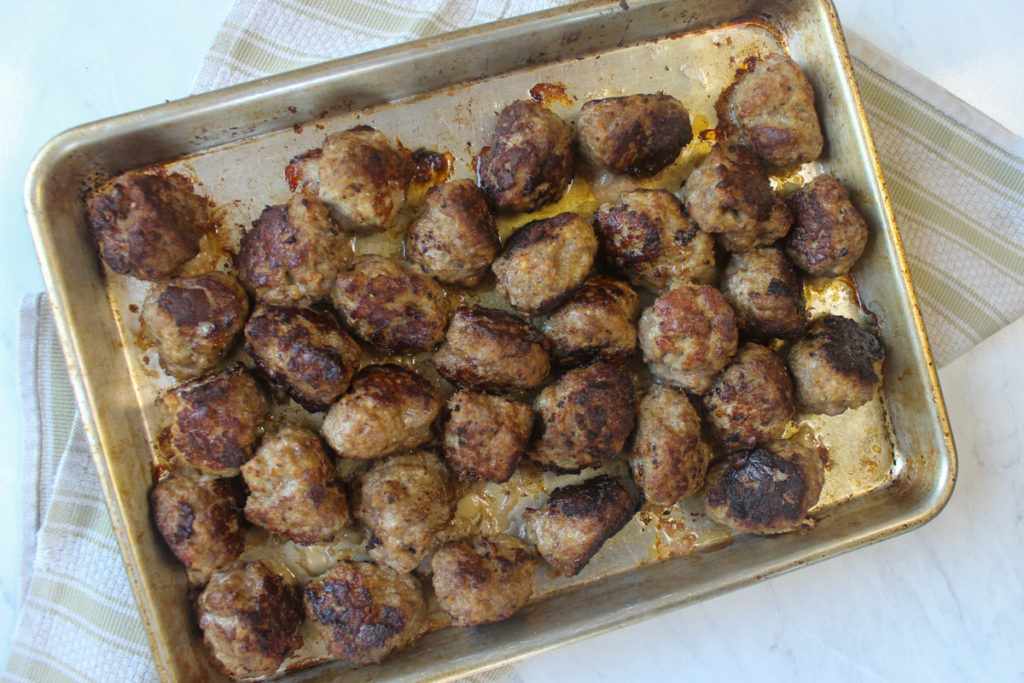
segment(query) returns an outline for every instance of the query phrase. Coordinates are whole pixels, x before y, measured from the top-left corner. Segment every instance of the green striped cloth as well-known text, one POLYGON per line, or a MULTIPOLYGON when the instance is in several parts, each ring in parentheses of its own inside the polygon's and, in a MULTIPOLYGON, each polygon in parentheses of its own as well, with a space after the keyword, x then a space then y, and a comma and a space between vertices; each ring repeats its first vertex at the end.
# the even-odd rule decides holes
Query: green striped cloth
MULTIPOLYGON (((853 37, 848 36, 859 82, 937 361, 946 363, 1024 313, 1024 161, 1024 143, 977 112, 853 37)), ((157 679, 72 397, 49 308, 42 296, 27 301, 22 313, 20 341, 21 385, 27 427, 25 501, 26 579, 31 576, 21 608, 15 641, 3 681, 145 681, 157 679)), ((422 0, 413 11, 397 0, 240 0, 233 7, 197 77, 193 90, 200 92, 337 57, 562 4, 549 0, 422 0)))

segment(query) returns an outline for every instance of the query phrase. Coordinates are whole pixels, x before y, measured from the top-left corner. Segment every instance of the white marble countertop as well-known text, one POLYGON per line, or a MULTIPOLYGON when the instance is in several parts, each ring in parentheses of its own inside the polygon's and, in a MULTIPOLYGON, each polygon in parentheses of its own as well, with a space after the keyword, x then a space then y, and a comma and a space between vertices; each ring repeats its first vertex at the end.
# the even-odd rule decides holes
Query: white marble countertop
MULTIPOLYGON (((679 611, 538 656, 517 665, 517 675, 527 681, 652 679, 781 680, 1022 680, 1024 661, 1018 642, 1024 628, 1024 323, 1022 318, 939 372, 959 453, 959 479, 951 501, 938 518, 919 530, 679 611)), ((20 298, 43 287, 24 215, 21 189, 30 159, 46 140, 67 127, 187 95, 195 72, 232 0, 185 0, 174 3, 141 3, 119 0, 90 3, 54 0, 44 3, 0 2, 0 89, 6 100, 0 116, 0 224, 6 239, 0 254, 0 353, 0 430, 10 447, 0 466, 7 493, 0 498, 0 519, 8 532, 0 536, 0 666, 6 661, 19 592, 21 412, 17 393, 16 322, 20 298)), ((1024 4, 1016 0, 979 0, 971 4, 950 0, 835 0, 843 24, 1019 134, 1024 136, 1024 50, 1018 33, 1024 25, 1024 4)))

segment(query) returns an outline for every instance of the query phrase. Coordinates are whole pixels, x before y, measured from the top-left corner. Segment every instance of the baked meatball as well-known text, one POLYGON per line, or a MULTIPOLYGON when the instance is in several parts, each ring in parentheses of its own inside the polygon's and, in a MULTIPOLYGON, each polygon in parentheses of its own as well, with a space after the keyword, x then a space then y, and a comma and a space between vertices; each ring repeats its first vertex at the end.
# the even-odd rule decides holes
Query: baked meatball
POLYGON ((414 371, 394 364, 365 365, 353 378, 350 390, 331 406, 324 419, 321 430, 328 444, 342 457, 357 459, 374 459, 415 447, 431 439, 431 425, 441 409, 442 401, 439 391, 431 382, 414 371))
POLYGON ((426 193, 423 211, 411 225, 407 239, 407 257, 442 282, 472 287, 478 284, 500 249, 500 240, 496 222, 479 187, 469 179, 459 179, 433 186, 426 193))
POLYGON ((144 301, 140 318, 142 334, 154 344, 159 356, 161 366, 169 375, 181 379, 195 377, 216 365, 227 353, 239 336, 249 312, 248 297, 236 279, 222 272, 213 272, 197 276, 177 278, 157 284, 147 295, 144 301))
POLYGON ((382 133, 368 126, 359 126, 352 129, 328 135, 324 141, 319 162, 319 197, 329 205, 333 217, 344 229, 360 233, 372 233, 390 228, 405 205, 414 167, 409 157, 393 147, 382 133))
POLYGON ((246 518, 251 522, 300 544, 331 541, 349 523, 349 512, 345 490, 319 438, 315 433, 293 424, 286 424, 264 437, 253 458, 239 468, 250 491, 244 510, 246 518))
POLYGON ((344 317, 347 324, 361 337, 390 353, 413 353, 430 350, 444 338, 450 312, 444 291, 434 279, 413 267, 388 258, 369 254, 357 258, 351 269, 341 274, 337 279, 332 295, 334 304, 344 317))
POLYGON ((158 481, 150 493, 151 511, 159 533, 176 558, 190 570, 206 576, 232 563, 243 551, 245 530, 242 521, 242 507, 243 491, 238 480, 204 475, 191 477, 180 474, 171 474, 158 481))
POLYGON ((303 643, 299 630, 303 620, 301 597, 298 589, 279 571, 262 561, 256 561, 243 567, 214 574, 196 601, 196 612, 206 645, 224 673, 235 678, 263 676, 275 673, 287 656, 303 643))
POLYGON ((87 205, 87 217, 102 258, 114 272, 145 280, 157 281, 171 277, 199 252, 199 240, 214 227, 209 200, 197 194, 191 182, 179 174, 145 173, 132 171, 121 175, 107 183, 102 192, 91 197, 87 205))
POLYGON ((342 328, 334 316, 327 310, 263 305, 257 308, 245 327, 245 348, 259 369, 275 384, 306 409, 313 412, 323 411, 347 389, 361 357, 361 348, 342 328))
POLYGON ((792 440, 773 440, 753 449, 736 451, 710 469, 704 501, 708 516, 715 521, 741 531, 764 535, 783 533, 797 528, 805 518, 808 511, 818 500, 824 481, 824 467, 819 454, 792 440))
POLYGON ((571 128, 554 113, 531 101, 517 100, 505 107, 499 115, 489 147, 485 148, 478 158, 477 168, 480 185, 492 205, 499 211, 531 212, 542 206, 558 200, 570 184, 575 171, 575 153, 571 128))
POLYGON ((700 394, 707 390, 716 374, 726 366, 737 347, 738 335, 733 312, 722 293, 710 286, 683 285, 665 292, 642 312, 638 325, 639 343, 646 363, 654 376, 681 388, 700 394))
POLYGON ((746 252, 733 254, 726 266, 722 281, 722 292, 735 312, 737 325, 740 331, 753 339, 764 342, 777 338, 793 341, 802 335, 806 327, 806 307, 802 280, 780 249, 772 247, 759 247, 746 252))
POLYGON ((545 337, 527 322, 515 315, 501 310, 474 306, 458 308, 453 316, 444 341, 435 354, 432 362, 439 374, 457 387, 479 391, 499 392, 536 387, 545 380, 551 370, 545 337))
POLYGON ((703 230, 714 234, 724 248, 732 252, 742 252, 758 246, 769 245, 786 235, 792 222, 792 216, 785 202, 775 195, 761 160, 748 148, 725 140, 718 143, 704 160, 689 176, 683 188, 683 197, 687 212, 703 230))
POLYGON ((564 365, 576 365, 596 360, 623 363, 633 355, 637 344, 636 318, 639 311, 639 298, 635 291, 623 281, 605 275, 597 275, 589 279, 544 321, 542 329, 549 342, 554 359, 564 365))
POLYGON ((529 405, 482 393, 459 391, 452 395, 447 402, 448 419, 445 425, 443 439, 443 453, 445 460, 460 480, 487 480, 500 483, 508 480, 514 472, 526 450, 532 432, 533 412, 529 405))
POLYGON ((783 360, 767 347, 750 342, 739 350, 725 370, 716 378, 703 399, 707 419, 712 431, 727 451, 753 447, 758 444, 780 437, 795 411, 793 399, 793 385, 783 360))
POLYGON ((470 627, 502 620, 511 616, 527 603, 532 594, 533 578, 540 561, 535 551, 518 538, 504 534, 497 534, 490 536, 478 536, 450 543, 438 550, 432 558, 433 586, 439 603, 457 627, 470 627))
POLYGON ((537 416, 538 437, 529 455, 535 461, 549 468, 566 471, 576 471, 586 467, 598 466, 604 461, 619 456, 634 425, 633 387, 629 378, 616 366, 598 361, 590 366, 570 370, 554 383, 544 388, 533 403, 537 416))
POLYGON ((605 473, 579 483, 558 488, 552 492, 542 508, 527 508, 523 516, 528 541, 535 544, 540 554, 549 565, 562 575, 573 576, 579 573, 606 541, 626 525, 635 511, 635 503, 622 484, 605 473))
POLYGON ((653 176, 673 162, 692 137, 689 115, 684 105, 674 97, 661 93, 606 98, 586 102, 581 109, 578 123, 580 152, 593 164, 616 173, 624 173, 637 177, 653 176))
POLYGON ((851 408, 859 407, 872 399, 882 382, 882 368, 884 361, 884 349, 878 337, 847 317, 827 315, 812 322, 805 336, 790 348, 788 364, 793 377, 798 404, 809 412, 830 415, 837 415, 851 408))
POLYGON ((303 194, 296 194, 285 204, 266 207, 241 239, 237 262, 240 279, 258 300, 277 305, 307 306, 327 297, 338 274, 351 263, 353 256, 350 240, 330 216, 327 205, 315 197, 303 194))
POLYGON ((566 212, 550 218, 532 221, 518 229, 506 242, 502 251, 491 265, 497 280, 495 289, 522 313, 532 315, 550 312, 566 299, 569 293, 583 283, 592 268, 598 244, 593 228, 576 213, 566 212))
POLYGON ((864 251, 869 233, 867 223, 851 202, 845 189, 837 178, 830 174, 822 174, 792 195, 788 201, 795 218, 793 227, 784 241, 784 247, 787 254, 799 268, 811 275, 833 277, 848 273, 864 251))
POLYGON ((647 500, 655 504, 672 505, 681 498, 696 493, 703 486, 707 470, 713 454, 711 449, 702 438, 700 418, 686 394, 680 390, 666 385, 653 385, 640 403, 637 414, 637 424, 629 454, 629 462, 633 478, 647 500))
POLYGON ((604 257, 612 267, 626 276, 634 285, 646 287, 656 292, 684 283, 711 284, 716 276, 713 239, 686 215, 680 201, 671 193, 665 190, 639 189, 622 193, 618 201, 602 205, 594 214, 593 223, 604 257))
POLYGON ((814 108, 814 90, 800 67, 787 55, 775 53, 753 61, 749 69, 739 75, 728 95, 727 111, 738 127, 745 142, 768 163, 774 166, 787 166, 814 160, 820 156, 824 144, 818 118, 814 108))
POLYGON ((268 413, 268 405, 265 395, 255 380, 241 364, 236 364, 227 370, 195 379, 168 391, 161 396, 159 403, 170 422, 167 443, 171 453, 183 459, 189 465, 220 476, 232 476, 238 473, 238 467, 250 458, 268 413))
POLYGON ((342 561, 323 574, 312 579, 304 589, 304 601, 307 617, 324 640, 328 652, 333 656, 357 665, 378 663, 395 649, 403 647, 420 635, 426 622, 426 606, 419 581, 413 576, 367 562, 342 561))
POLYGON ((398 571, 407 572, 413 570, 431 549, 435 534, 447 525, 454 513, 456 498, 450 471, 436 454, 424 451, 417 451, 407 454, 397 455, 378 461, 360 477, 356 486, 353 506, 355 517, 362 522, 370 534, 367 549, 371 558, 398 571))

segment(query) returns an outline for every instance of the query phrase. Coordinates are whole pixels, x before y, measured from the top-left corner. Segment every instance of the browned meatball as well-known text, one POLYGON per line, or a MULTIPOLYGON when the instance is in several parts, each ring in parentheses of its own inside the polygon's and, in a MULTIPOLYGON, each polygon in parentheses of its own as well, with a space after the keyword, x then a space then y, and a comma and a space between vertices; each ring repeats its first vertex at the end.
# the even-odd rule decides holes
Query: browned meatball
POLYGON ((370 557, 399 571, 408 572, 415 568, 431 549, 435 534, 447 525, 453 515, 456 502, 451 473, 438 456, 426 451, 397 455, 375 462, 372 467, 359 478, 353 503, 354 514, 371 534, 367 547, 370 557))
POLYGON ((202 475, 191 477, 180 474, 172 474, 158 481, 151 492, 150 497, 153 518, 162 537, 175 556, 189 569, 205 576, 226 566, 238 558, 244 547, 244 526, 242 522, 242 504, 243 492, 239 480, 202 475))
POLYGON ((872 399, 882 382, 882 368, 884 361, 884 349, 878 337, 848 318, 828 314, 812 322, 805 336, 790 348, 788 364, 794 380, 798 405, 810 412, 836 416, 848 409, 859 407, 872 399))
POLYGON ((785 202, 774 194, 762 163, 749 148, 726 141, 717 144, 702 163, 691 174, 683 187, 683 197, 688 213, 704 231, 714 233, 722 246, 732 252, 742 252, 758 246, 769 245, 786 235, 792 222, 792 216, 785 202))
POLYGON ((245 327, 246 349, 259 369, 275 384, 306 409, 315 412, 325 410, 331 402, 346 390, 360 359, 361 350, 358 344, 345 332, 332 314, 324 310, 263 305, 257 308, 245 327))
POLYGON ((321 429, 328 444, 343 457, 358 459, 374 459, 417 446, 431 439, 431 425, 441 409, 442 401, 439 391, 432 383, 414 371, 392 364, 366 365, 353 377, 350 391, 339 398, 326 414, 321 429))
POLYGON ((638 325, 639 342, 646 363, 655 377, 695 393, 702 393, 707 390, 716 374, 724 368, 737 349, 738 335, 733 312, 723 295, 715 288, 708 286, 685 285, 665 292, 642 312, 638 325))
POLYGON ((241 363, 222 372, 198 378, 168 391, 159 399, 160 406, 170 419, 168 446, 172 454, 179 456, 189 465, 214 474, 225 476, 237 474, 239 466, 251 457, 268 412, 267 400, 257 383, 241 363))
POLYGON ((296 193, 287 203, 266 207, 241 239, 237 262, 241 280, 258 300, 277 305, 307 306, 327 297, 338 274, 351 263, 354 254, 349 239, 330 216, 327 205, 315 197, 296 193))
POLYGON ((814 90, 800 67, 787 55, 775 53, 754 61, 749 70, 740 74, 728 97, 728 112, 738 126, 746 142, 769 164, 779 166, 797 164, 817 159, 822 151, 823 139, 818 118, 814 108, 814 90))
POLYGON ((244 510, 247 519, 296 543, 305 544, 330 541, 349 523, 349 512, 345 490, 318 436, 314 433, 296 425, 287 424, 264 437, 254 457, 241 467, 241 473, 250 491, 244 510))
POLYGON ((639 405, 636 428, 629 456, 629 461, 633 478, 648 501, 663 505, 672 505, 681 498, 696 493, 703 486, 707 469, 713 454, 711 449, 701 437, 701 424, 699 416, 685 393, 667 385, 653 385, 639 405))
POLYGON ((703 398, 707 418, 713 432, 727 451, 748 448, 781 436, 795 409, 793 398, 793 385, 783 360, 767 347, 752 343, 742 347, 723 372, 719 375, 703 398))
POLYGON ((514 472, 526 450, 532 432, 533 412, 528 404, 480 393, 460 391, 452 395, 447 402, 448 419, 445 425, 443 441, 443 456, 459 479, 471 480, 482 479, 501 483, 507 481, 514 472))
POLYGON ((629 285, 612 277, 597 275, 589 279, 560 307, 545 320, 542 329, 550 344, 553 358, 564 365, 576 365, 595 360, 623 363, 631 357, 637 346, 636 317, 639 311, 639 297, 629 285))
POLYGON ((551 312, 586 279, 593 265, 598 244, 593 228, 576 213, 566 212, 550 218, 532 221, 518 229, 506 242, 502 251, 491 266, 497 278, 496 289, 518 311, 531 315, 551 312))
POLYGON ((426 606, 419 581, 413 576, 367 562, 342 561, 323 574, 312 579, 304 589, 304 601, 307 617, 323 638, 328 652, 333 656, 357 665, 378 663, 395 649, 403 647, 420 635, 426 621, 426 606))
POLYGON ((536 387, 548 376, 550 364, 545 337, 527 322, 510 313, 496 309, 474 306, 458 308, 453 316, 443 343, 434 356, 433 363, 440 375, 458 387, 480 391, 505 391, 536 387))
POLYGON ((653 176, 673 162, 692 137, 689 115, 684 105, 674 97, 662 93, 652 94, 640 94, 587 101, 581 109, 578 124, 580 148, 582 154, 592 163, 616 173, 624 173, 638 177, 653 176))
POLYGON ((399 212, 405 205, 413 171, 413 165, 408 157, 394 148, 383 134, 369 126, 359 126, 352 129, 328 135, 323 144, 319 164, 319 197, 329 204, 333 218, 345 229, 361 233, 367 233, 385 230, 393 225, 399 212))
POLYGON ((789 201, 795 218, 794 226, 785 239, 784 246, 787 254, 799 268, 811 275, 833 277, 848 273, 865 249, 869 233, 867 223, 851 202, 845 189, 837 178, 830 174, 822 174, 792 195, 789 201))
POLYGON ((213 228, 209 201, 196 193, 191 182, 179 174, 128 172, 111 180, 102 191, 88 199, 87 217, 102 258, 113 271, 146 280, 161 280, 176 274, 182 266, 199 252, 199 240, 213 228))
POLYGON ((492 205, 499 211, 531 212, 544 205, 558 200, 570 184, 575 171, 575 154, 571 128, 552 112, 531 101, 517 100, 505 107, 499 115, 489 147, 480 154, 477 167, 480 185, 492 205))
POLYGON ((460 179, 433 186, 426 194, 423 211, 411 225, 407 240, 408 257, 442 282, 474 287, 478 284, 500 249, 500 240, 496 222, 487 204, 483 192, 470 179, 460 179))
POLYGON ((533 577, 539 562, 536 552, 519 538, 503 534, 497 534, 490 536, 478 536, 450 543, 436 552, 432 559, 433 587, 439 603, 457 627, 470 627, 502 620, 511 616, 527 603, 532 594, 533 577))
POLYGON ((603 205, 594 214, 594 226, 604 255, 611 266, 628 277, 633 284, 646 287, 658 292, 679 284, 690 283, 711 284, 716 276, 713 239, 686 215, 680 201, 671 193, 665 190, 641 189, 623 193, 616 202, 603 205))
POLYGON ((586 367, 570 370, 557 381, 544 389, 534 401, 539 435, 529 456, 542 465, 559 470, 574 471, 597 465, 620 454, 634 425, 633 387, 630 380, 617 366, 599 362, 586 367))
POLYGON ((556 488, 541 509, 528 508, 523 515, 528 540, 535 544, 541 555, 550 566, 563 575, 570 576, 578 574, 607 540, 613 536, 627 524, 635 510, 635 503, 621 483, 607 475, 600 475, 577 484, 556 488))
POLYGON ((722 282, 722 292, 734 310, 739 330, 754 339, 766 342, 774 338, 780 338, 792 341, 800 337, 806 328, 806 307, 802 281, 780 249, 772 247, 759 247, 746 252, 733 254, 726 267, 722 282))
POLYGON ((708 474, 704 503, 709 517, 715 521, 741 531, 764 535, 782 533, 795 529, 802 523, 808 510, 817 502, 824 482, 824 466, 818 454, 793 441, 787 440, 772 440, 754 449, 737 451, 711 468, 708 474))
POLYGON ((434 279, 411 266, 376 255, 365 255, 356 259, 351 269, 341 274, 337 279, 332 295, 334 304, 344 317, 345 321, 358 335, 390 353, 412 353, 430 350, 444 338, 450 312, 444 291, 434 279))
POLYGON ((303 643, 299 630, 303 620, 301 597, 298 589, 283 574, 264 562, 256 561, 241 568, 215 573, 196 601, 196 612, 206 645, 224 672, 234 678, 273 675, 288 655, 303 643))

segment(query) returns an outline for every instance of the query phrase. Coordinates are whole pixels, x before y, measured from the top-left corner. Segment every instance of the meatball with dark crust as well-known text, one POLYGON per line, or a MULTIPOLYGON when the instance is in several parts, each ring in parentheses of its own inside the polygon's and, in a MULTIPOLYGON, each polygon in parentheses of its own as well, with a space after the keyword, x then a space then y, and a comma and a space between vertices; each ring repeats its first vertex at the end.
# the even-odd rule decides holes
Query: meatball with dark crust
POLYGON ((612 537, 628 523, 635 511, 635 504, 630 495, 618 481, 608 475, 599 475, 577 484, 556 488, 550 495, 544 506, 538 509, 528 508, 523 514, 527 539, 534 544, 545 561, 563 576, 577 575, 608 539, 612 537))
POLYGON ((201 377, 169 390, 159 400, 160 407, 170 419, 168 446, 172 454, 179 456, 189 465, 220 476, 232 476, 238 473, 238 467, 250 458, 268 413, 268 405, 265 395, 255 380, 240 363, 224 371, 201 377))
POLYGON ((764 535, 783 533, 797 528, 804 520, 808 511, 818 500, 824 481, 824 466, 818 454, 792 440, 773 440, 753 449, 736 451, 709 470, 704 501, 708 516, 715 521, 741 531, 764 535))
POLYGON ((402 572, 412 571, 431 549, 435 534, 446 526, 453 516, 457 500, 450 471, 436 454, 424 451, 416 451, 408 454, 397 455, 375 462, 371 468, 360 476, 356 484, 353 506, 354 513, 370 534, 367 549, 372 559, 402 572))
POLYGON ((253 458, 239 468, 250 492, 243 511, 249 521, 300 544, 331 541, 348 524, 350 516, 345 490, 319 438, 315 433, 293 424, 286 424, 264 437, 253 458))
POLYGON ((639 94, 588 101, 582 106, 578 122, 580 152, 593 164, 616 173, 624 173, 637 177, 653 176, 673 162, 692 137, 692 133, 688 111, 679 100, 663 93, 639 94))
POLYGON ((833 277, 847 274, 863 253, 867 242, 869 231, 866 221, 852 204, 844 187, 833 174, 821 174, 790 197, 789 203, 794 215, 794 225, 784 241, 784 248, 787 254, 799 268, 811 275, 833 277))
POLYGON ((361 348, 342 328, 334 316, 326 310, 273 306, 258 306, 245 327, 245 348, 259 369, 275 384, 306 409, 313 412, 323 411, 347 389, 361 357, 361 348))
POLYGON ((611 266, 628 277, 634 285, 646 287, 656 292, 684 283, 711 284, 716 276, 713 238, 686 215, 680 201, 669 191, 658 189, 639 189, 622 193, 617 202, 605 204, 594 213, 593 221, 603 254, 611 266))
POLYGON ((426 194, 423 211, 411 225, 407 239, 408 258, 442 282, 472 287, 478 284, 500 249, 500 241, 498 229, 483 192, 470 179, 459 179, 433 186, 426 194))
POLYGON ((435 280, 412 266, 376 255, 365 255, 356 259, 351 269, 339 274, 331 297, 335 306, 342 314, 347 324, 361 337, 390 353, 412 353, 430 350, 443 339, 450 315, 450 309, 443 290, 435 280))
POLYGON ((142 334, 156 345, 161 367, 170 375, 180 379, 187 379, 201 374, 221 361, 238 338, 249 312, 248 297, 236 279, 222 272, 212 272, 203 275, 177 278, 160 283, 148 293, 143 303, 140 321, 142 334))
POLYGON ((667 291, 657 298, 654 303, 642 312, 638 325, 639 343, 646 363, 655 377, 679 387, 698 394, 707 390, 716 374, 726 366, 737 348, 738 334, 732 309, 721 292, 710 286, 686 285, 667 291))
POLYGON ((533 578, 540 561, 536 552, 520 539, 506 534, 497 534, 489 536, 478 536, 450 543, 438 550, 432 558, 433 586, 440 605, 451 618, 456 627, 470 627, 504 620, 518 611, 532 596, 533 578))
POLYGON ((444 428, 443 453, 445 460, 459 479, 470 480, 487 480, 500 483, 508 480, 514 472, 526 450, 532 432, 533 412, 529 405, 482 393, 459 391, 452 395, 447 402, 448 418, 444 428))
POLYGON ((812 413, 836 415, 871 401, 882 382, 882 369, 884 362, 884 349, 878 337, 849 318, 833 315, 826 315, 812 322, 803 338, 791 347, 788 356, 788 365, 793 377, 798 405, 812 413))
POLYGON ((328 654, 357 665, 379 663, 393 650, 403 647, 420 635, 426 621, 427 610, 420 583, 413 575, 396 572, 390 568, 367 562, 342 561, 323 574, 312 579, 303 590, 306 615, 324 640, 328 654))
POLYGON ((637 424, 629 454, 629 462, 633 478, 647 501, 663 505, 672 505, 681 498, 695 493, 703 487, 707 470, 713 454, 711 449, 701 436, 701 420, 685 392, 666 385, 653 385, 640 403, 637 414, 637 424))
POLYGON ((114 178, 87 201, 87 217, 102 258, 114 272, 145 280, 162 280, 175 274, 199 252, 199 240, 214 227, 209 200, 197 194, 191 182, 179 174, 145 173, 132 171, 114 178))
POLYGON ((357 459, 373 459, 418 446, 431 438, 431 425, 441 409, 442 401, 439 391, 431 382, 412 370, 391 364, 367 365, 353 377, 350 390, 328 409, 321 428, 325 440, 342 457, 357 459))
POLYGON ((726 368, 715 380, 703 397, 707 419, 712 431, 727 451, 748 448, 781 436, 794 413, 793 385, 783 360, 767 347, 751 343, 741 348, 726 368))
POLYGON ((633 387, 630 379, 617 366, 598 362, 586 367, 570 370, 554 383, 544 388, 533 403, 537 418, 538 437, 529 453, 530 458, 547 467, 564 471, 576 471, 586 467, 598 466, 604 461, 619 456, 634 425, 633 387))
POLYGON ((245 529, 242 519, 243 490, 238 479, 202 475, 191 477, 180 474, 171 474, 158 481, 150 493, 152 515, 160 534, 174 555, 190 570, 206 576, 232 563, 243 552, 245 529))
POLYGON ((386 230, 394 224, 398 214, 405 205, 414 167, 409 157, 392 146, 385 135, 369 126, 359 126, 352 129, 328 135, 324 141, 318 165, 319 181, 319 197, 329 205, 334 219, 346 230, 361 233, 370 233, 386 230))
POLYGON ((458 308, 453 316, 443 344, 438 349, 433 358, 434 365, 439 374, 457 387, 479 391, 498 392, 532 388, 542 383, 551 369, 545 337, 527 322, 515 315, 501 310, 475 306, 458 308))
POLYGON ((725 140, 718 143, 700 165, 691 174, 683 187, 683 198, 687 212, 704 231, 714 234, 724 248, 732 252, 742 252, 758 246, 769 245, 786 235, 792 222, 792 216, 785 202, 775 195, 761 160, 748 148, 725 140))
POLYGON ((299 630, 303 620, 302 601, 299 590, 279 571, 262 561, 257 561, 240 568, 217 573, 210 580, 196 601, 196 612, 206 645, 224 673, 235 678, 272 675, 292 651, 301 646, 302 640, 299 630))
POLYGON ((351 263, 353 256, 350 240, 330 216, 327 205, 315 197, 296 193, 286 204, 266 207, 241 239, 237 262, 240 279, 258 300, 277 305, 308 306, 327 297, 338 274, 351 263))
POLYGON ((542 330, 550 343, 554 359, 564 365, 576 365, 596 360, 623 363, 633 355, 637 344, 636 318, 639 311, 639 296, 626 282, 608 276, 598 275, 589 279, 544 321, 542 330))
POLYGON ((480 185, 492 205, 499 211, 530 212, 559 199, 568 187, 575 172, 575 152, 571 128, 554 113, 531 101, 517 100, 505 107, 499 115, 489 147, 480 154, 477 167, 480 185))
POLYGON ((549 218, 532 221, 518 229, 506 242, 502 251, 492 264, 492 269, 497 279, 496 289, 519 312, 532 315, 550 312, 587 278, 593 265, 598 243, 593 228, 576 213, 566 212, 549 218))
POLYGON ((806 327, 806 307, 802 280, 780 249, 772 247, 759 247, 746 252, 733 254, 726 266, 722 281, 722 292, 734 310, 739 330, 753 339, 764 342, 777 338, 793 341, 802 335, 806 327))

